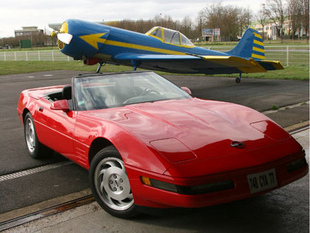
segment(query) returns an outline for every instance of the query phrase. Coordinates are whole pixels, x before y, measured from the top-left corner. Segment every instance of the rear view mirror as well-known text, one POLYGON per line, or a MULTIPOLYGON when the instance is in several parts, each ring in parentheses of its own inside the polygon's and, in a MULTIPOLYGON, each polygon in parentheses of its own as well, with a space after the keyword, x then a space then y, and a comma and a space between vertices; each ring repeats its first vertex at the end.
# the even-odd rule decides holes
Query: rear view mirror
POLYGON ((187 87, 182 87, 180 88, 188 94, 191 95, 192 94, 191 90, 187 87))

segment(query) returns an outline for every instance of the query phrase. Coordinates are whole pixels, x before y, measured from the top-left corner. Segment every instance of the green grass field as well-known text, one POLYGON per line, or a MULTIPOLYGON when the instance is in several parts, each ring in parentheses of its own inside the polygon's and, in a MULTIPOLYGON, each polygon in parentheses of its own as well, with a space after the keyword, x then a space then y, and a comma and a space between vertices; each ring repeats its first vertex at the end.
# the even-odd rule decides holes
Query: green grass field
MULTIPOLYGON (((88 66, 84 65, 81 61, 54 61, 56 62, 48 61, 4 61, 0 63, 0 75, 16 74, 21 73, 29 73, 42 71, 63 70, 71 70, 80 71, 95 72, 97 67, 98 66, 88 66)), ((243 78, 254 78, 277 79, 284 79, 305 80, 309 80, 309 65, 303 64, 299 64, 295 65, 287 66, 284 70, 270 71, 265 73, 247 74, 242 75, 243 78)), ((130 67, 110 65, 105 65, 107 66, 102 67, 101 72, 118 72, 129 71, 133 69, 130 67)), ((219 76, 223 76, 236 77, 239 75, 236 74, 232 75, 216 75, 219 76)))

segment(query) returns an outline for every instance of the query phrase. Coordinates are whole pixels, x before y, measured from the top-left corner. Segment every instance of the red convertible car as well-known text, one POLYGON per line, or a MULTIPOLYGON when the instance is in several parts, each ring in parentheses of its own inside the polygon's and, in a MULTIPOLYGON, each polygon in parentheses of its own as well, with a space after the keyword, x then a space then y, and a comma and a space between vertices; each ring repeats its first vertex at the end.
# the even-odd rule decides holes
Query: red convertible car
POLYGON ((61 154, 89 170, 90 185, 94 196, 103 209, 115 216, 126 218, 133 217, 139 212, 140 206, 160 208, 185 207, 202 207, 247 198, 279 188, 308 174, 308 166, 303 148, 285 131, 265 115, 246 107, 230 103, 206 100, 191 97, 189 89, 178 87, 153 72, 128 72, 115 74, 81 75, 73 78, 71 85, 55 86, 24 90, 20 95, 17 111, 24 128, 25 139, 29 154, 34 158, 41 158, 55 151, 61 154))

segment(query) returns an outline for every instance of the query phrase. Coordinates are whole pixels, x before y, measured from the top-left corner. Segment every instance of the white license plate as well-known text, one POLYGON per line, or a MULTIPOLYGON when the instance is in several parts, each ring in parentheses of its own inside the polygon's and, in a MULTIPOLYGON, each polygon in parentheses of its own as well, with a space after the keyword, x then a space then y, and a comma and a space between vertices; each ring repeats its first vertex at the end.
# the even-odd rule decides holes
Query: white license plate
POLYGON ((248 175, 247 178, 250 190, 250 191, 252 194, 264 191, 272 188, 277 187, 278 183, 277 184, 277 179, 275 169, 271 169, 269 170, 253 174, 248 175))

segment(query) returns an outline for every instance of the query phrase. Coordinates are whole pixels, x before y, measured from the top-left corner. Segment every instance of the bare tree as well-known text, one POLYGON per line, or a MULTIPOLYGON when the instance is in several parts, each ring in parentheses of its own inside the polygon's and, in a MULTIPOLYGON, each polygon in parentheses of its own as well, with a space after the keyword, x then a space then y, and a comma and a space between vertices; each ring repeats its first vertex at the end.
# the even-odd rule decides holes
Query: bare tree
POLYGON ((239 23, 239 35, 243 35, 241 34, 250 26, 251 22, 252 14, 250 9, 248 8, 239 8, 240 13, 239 14, 238 25, 239 23))
POLYGON ((285 16, 284 13, 285 12, 284 9, 283 1, 281 0, 267 0, 266 5, 265 3, 266 8, 265 10, 266 14, 271 21, 275 24, 277 31, 277 36, 281 38, 281 40, 284 33, 284 32, 283 28, 285 16))
POLYGON ((290 35, 291 33, 294 39, 295 39, 296 32, 298 31, 298 37, 299 37, 301 29, 302 23, 301 25, 302 16, 301 18, 302 12, 302 7, 301 0, 288 0, 288 17, 290 21, 290 30, 291 28, 290 35))
POLYGON ((191 36, 193 29, 193 24, 191 18, 188 16, 184 18, 183 19, 180 24, 181 26, 181 28, 179 30, 185 35, 189 37, 190 36, 191 36))
POLYGON ((251 13, 249 9, 240 8, 233 6, 224 6, 220 3, 214 4, 208 6, 200 12, 200 20, 205 22, 205 27, 213 29, 216 28, 221 28, 221 37, 227 40, 233 40, 237 39, 237 35, 241 34, 250 24, 251 13))
POLYGON ((304 35, 305 34, 307 37, 309 34, 309 0, 301 0, 302 2, 302 7, 303 5, 302 10, 303 8, 302 13, 302 25, 305 31, 304 35))
POLYGON ((264 41, 265 39, 265 35, 264 28, 267 22, 268 22, 265 6, 265 4, 263 4, 261 9, 259 11, 256 16, 256 20, 262 25, 262 35, 264 41))

